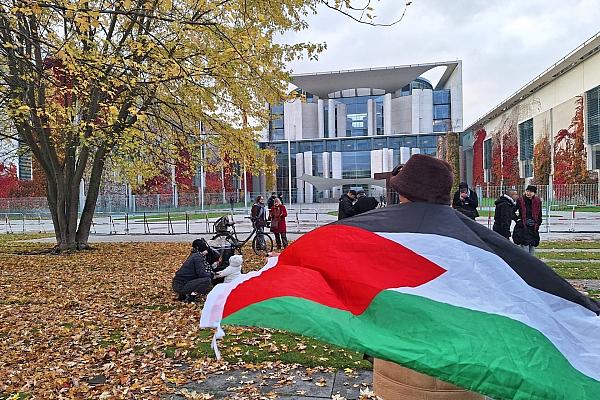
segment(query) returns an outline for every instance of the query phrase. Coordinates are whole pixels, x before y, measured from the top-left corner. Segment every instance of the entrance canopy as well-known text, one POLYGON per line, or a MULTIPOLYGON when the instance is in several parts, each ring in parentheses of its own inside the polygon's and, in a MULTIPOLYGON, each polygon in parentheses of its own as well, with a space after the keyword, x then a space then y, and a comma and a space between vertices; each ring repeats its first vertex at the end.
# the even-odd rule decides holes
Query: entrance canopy
POLYGON ((344 179, 330 178, 326 178, 305 174, 298 178, 299 179, 314 186, 314 188, 321 191, 325 190, 329 190, 336 186, 351 185, 355 184, 358 185, 371 185, 386 188, 386 179, 360 178, 350 178, 344 179))

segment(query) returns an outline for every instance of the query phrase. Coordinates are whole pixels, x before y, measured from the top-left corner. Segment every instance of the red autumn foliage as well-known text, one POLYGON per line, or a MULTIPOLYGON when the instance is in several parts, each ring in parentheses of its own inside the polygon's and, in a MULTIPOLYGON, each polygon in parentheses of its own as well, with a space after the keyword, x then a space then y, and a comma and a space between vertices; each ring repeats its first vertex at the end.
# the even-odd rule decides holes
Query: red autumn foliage
POLYGON ((33 173, 32 180, 19 180, 17 176, 17 167, 13 164, 5 165, 0 163, 0 198, 36 197, 46 197, 46 190, 45 177, 41 169, 37 166, 37 162, 33 159, 33 173))
POLYGON ((575 112, 570 125, 567 129, 562 129, 556 134, 554 144, 554 184, 576 184, 589 182, 589 175, 586 162, 586 150, 584 134, 584 115, 583 97, 579 95, 576 99, 575 112))
POLYGON ((538 185, 545 185, 549 184, 549 178, 551 171, 551 146, 549 137, 547 135, 543 135, 534 147, 534 183, 538 185))
POLYGON ((484 127, 475 131, 475 138, 473 146, 473 186, 482 186, 484 183, 483 158, 483 142, 487 134, 484 127))
POLYGON ((492 155, 491 176, 491 180, 489 183, 492 185, 500 185, 502 180, 502 152, 501 143, 502 131, 493 134, 492 139, 492 155))
POLYGON ((502 165, 502 176, 504 185, 516 186, 520 184, 518 148, 517 125, 515 124, 510 124, 507 131, 503 132, 502 165))

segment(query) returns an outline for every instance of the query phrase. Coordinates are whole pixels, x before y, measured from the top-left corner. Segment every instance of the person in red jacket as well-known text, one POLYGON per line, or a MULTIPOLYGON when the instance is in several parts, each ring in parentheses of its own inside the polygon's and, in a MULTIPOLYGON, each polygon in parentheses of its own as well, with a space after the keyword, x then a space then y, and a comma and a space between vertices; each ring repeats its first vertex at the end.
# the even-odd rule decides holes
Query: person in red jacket
POLYGON ((288 246, 288 242, 286 234, 286 223, 287 211, 285 206, 284 206, 279 198, 275 198, 273 207, 271 207, 270 212, 270 218, 271 222, 270 229, 275 235, 277 249, 280 250, 283 244, 283 248, 285 248, 288 246))

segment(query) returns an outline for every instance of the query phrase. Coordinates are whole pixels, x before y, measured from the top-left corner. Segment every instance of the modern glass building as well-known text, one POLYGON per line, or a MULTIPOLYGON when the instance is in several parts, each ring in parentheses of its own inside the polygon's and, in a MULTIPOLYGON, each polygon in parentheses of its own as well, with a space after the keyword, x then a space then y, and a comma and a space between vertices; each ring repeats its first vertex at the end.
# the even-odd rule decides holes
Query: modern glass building
MULTIPOLYGON (((391 171, 396 164, 405 162, 413 154, 420 153, 436 155, 438 137, 449 132, 460 132, 462 128, 462 82, 461 61, 371 69, 294 75, 293 82, 297 87, 291 101, 270 105, 271 119, 268 129, 264 133, 260 146, 276 150, 277 170, 276 183, 278 192, 288 192, 291 178, 292 200, 301 203, 335 201, 347 188, 357 186, 352 179, 373 178, 376 173, 391 171), (330 190, 315 190, 311 184, 300 178, 304 175, 346 180, 342 186, 332 186, 330 190), (435 86, 421 75, 436 67, 442 67, 444 72, 435 86)), ((375 196, 384 191, 380 187, 362 185, 375 196)), ((263 179, 257 179, 253 191, 266 192, 272 189, 259 187, 263 179)))

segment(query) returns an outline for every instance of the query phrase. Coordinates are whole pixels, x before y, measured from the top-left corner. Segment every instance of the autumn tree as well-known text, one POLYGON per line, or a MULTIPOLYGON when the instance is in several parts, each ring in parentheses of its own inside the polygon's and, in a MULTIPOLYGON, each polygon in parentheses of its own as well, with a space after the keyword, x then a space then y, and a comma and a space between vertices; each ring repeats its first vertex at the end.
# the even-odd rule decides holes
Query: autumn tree
POLYGON ((176 163, 185 147, 187 154, 197 154, 201 145, 208 144, 219 149, 219 156, 232 162, 244 162, 249 170, 261 168, 265 159, 256 146, 257 131, 269 119, 265 103, 280 101, 289 81, 285 64, 300 57, 315 58, 325 45, 308 43, 280 44, 275 39, 287 31, 299 31, 307 27, 305 17, 323 4, 362 22, 363 14, 372 19, 370 7, 355 8, 350 1, 300 0, 201 0, 4 0, 0 5, 0 106, 5 109, 16 131, 15 137, 30 149, 47 179, 47 197, 59 250, 86 247, 103 170, 108 161, 135 175, 153 176, 165 162, 176 163), (79 189, 82 179, 86 179, 87 195, 78 223, 79 189))

